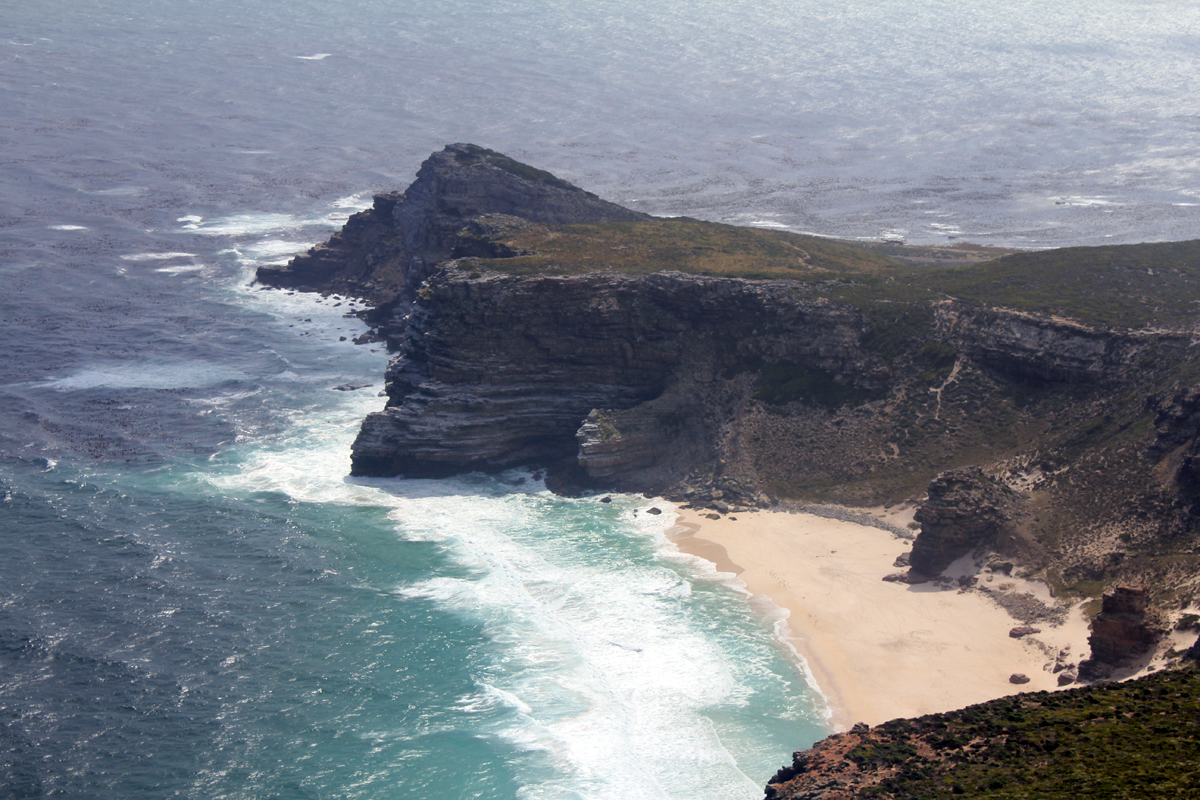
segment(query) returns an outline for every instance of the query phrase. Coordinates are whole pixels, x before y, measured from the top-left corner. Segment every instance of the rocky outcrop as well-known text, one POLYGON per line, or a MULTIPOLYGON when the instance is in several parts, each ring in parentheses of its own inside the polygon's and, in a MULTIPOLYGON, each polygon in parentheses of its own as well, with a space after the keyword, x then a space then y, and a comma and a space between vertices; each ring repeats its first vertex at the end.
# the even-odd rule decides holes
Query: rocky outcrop
POLYGON ((1090 383, 1110 377, 1134 363, 1162 336, 1100 330, 1068 320, 1004 309, 963 312, 950 303, 945 306, 944 320, 948 328, 947 337, 957 341, 962 349, 979 362, 1019 380, 1067 383, 1090 383))
POLYGON ((1158 615, 1150 612, 1148 591, 1144 587, 1118 586, 1103 595, 1101 612, 1093 619, 1089 643, 1092 656, 1080 665, 1080 675, 1087 679, 1106 677, 1114 667, 1125 664, 1153 648, 1166 632, 1166 626, 1158 615))
POLYGON ((376 195, 371 208, 351 216, 341 230, 333 235, 327 242, 314 247, 282 267, 260 267, 255 278, 262 285, 316 292, 331 292, 362 298, 376 305, 390 303, 404 287, 406 261, 393 220, 393 213, 403 194, 395 192, 376 195))
POLYGON ((512 224, 542 223, 555 224, 644 220, 647 216, 609 202, 552 175, 496 152, 470 144, 453 144, 430 156, 421 166, 414 181, 405 192, 376 195, 372 208, 351 217, 342 231, 281 268, 260 268, 256 280, 265 285, 313 291, 332 291, 359 296, 384 305, 412 299, 418 287, 443 260, 464 256, 504 257, 512 254, 492 242, 497 232, 512 224))
POLYGON ((955 560, 994 541, 1006 523, 1011 522, 1016 506, 1015 496, 1008 487, 986 476, 977 465, 941 473, 930 483, 927 499, 918 506, 913 518, 922 525, 909 559, 914 571, 926 576, 938 575, 955 560))

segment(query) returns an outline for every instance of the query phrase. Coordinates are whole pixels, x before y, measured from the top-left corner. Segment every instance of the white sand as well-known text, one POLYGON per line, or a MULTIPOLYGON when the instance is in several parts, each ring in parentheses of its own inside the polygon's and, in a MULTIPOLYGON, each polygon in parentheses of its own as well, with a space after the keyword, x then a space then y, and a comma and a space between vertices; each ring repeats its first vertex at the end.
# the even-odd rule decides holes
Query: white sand
MULTIPOLYGON (((1014 640, 1009 629, 1022 624, 980 593, 943 588, 934 584, 912 585, 882 581, 884 576, 901 570, 892 565, 897 556, 911 549, 911 542, 880 529, 808 515, 755 511, 714 520, 684 509, 669 534, 680 550, 713 562, 719 570, 736 574, 752 594, 764 597, 787 612, 790 641, 805 660, 831 709, 831 722, 840 730, 860 721, 873 725, 898 717, 910 717, 959 708, 1017 692, 1057 689, 1057 677, 1047 666, 1062 647, 1070 645, 1073 662, 1087 655, 1088 624, 1080 608, 1073 608, 1066 624, 1056 627, 1038 623, 1043 632, 1014 640), (1016 672, 1029 676, 1029 683, 1014 686, 1008 678, 1016 672)), ((1026 591, 1048 597, 1044 586, 997 575, 986 585, 993 590, 1026 591)))

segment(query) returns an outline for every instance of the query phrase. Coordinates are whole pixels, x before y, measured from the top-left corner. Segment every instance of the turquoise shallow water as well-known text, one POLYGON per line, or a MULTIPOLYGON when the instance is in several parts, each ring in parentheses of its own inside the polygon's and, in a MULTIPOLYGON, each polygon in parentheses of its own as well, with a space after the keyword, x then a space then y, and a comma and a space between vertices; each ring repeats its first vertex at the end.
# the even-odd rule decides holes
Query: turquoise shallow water
POLYGON ((1200 210, 1196 139, 1198 10, 1151 0, 1005 5, 970 2, 631 2, 224 0, 52 0, 0 6, 0 281, 0 796, 75 798, 751 798, 788 754, 826 732, 820 707, 773 627, 704 564, 673 552, 646 498, 564 500, 547 494, 531 472, 413 481, 348 481, 348 448, 362 415, 377 408, 386 353, 348 342, 361 331, 350 300, 258 291, 249 284, 255 266, 283 261, 330 235, 376 191, 406 187, 425 155, 451 141, 475 141, 551 170, 607 198, 650 211, 845 236, 1039 246, 1191 238, 1200 210))

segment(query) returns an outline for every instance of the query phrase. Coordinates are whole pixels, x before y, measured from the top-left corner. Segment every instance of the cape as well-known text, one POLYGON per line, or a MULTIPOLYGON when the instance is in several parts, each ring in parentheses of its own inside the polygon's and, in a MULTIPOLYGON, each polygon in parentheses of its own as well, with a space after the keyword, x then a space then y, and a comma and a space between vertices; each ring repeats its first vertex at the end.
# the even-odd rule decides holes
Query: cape
POLYGON ((434 476, 523 465, 545 467, 556 492, 596 489, 653 492, 721 514, 787 500, 856 506, 918 502, 919 531, 904 580, 926 580, 966 553, 992 554, 1046 580, 1061 597, 1105 597, 1082 678, 1101 679, 1156 644, 1196 594, 1200 569, 1200 348, 1195 348, 1200 297, 1200 241, 1000 253, 982 247, 922 248, 858 244, 681 218, 656 218, 609 203, 542 170, 474 145, 456 144, 430 156, 406 191, 381 194, 340 232, 283 268, 261 268, 257 279, 266 285, 357 295, 375 304, 372 320, 395 354, 386 372, 387 408, 366 418, 351 453, 352 475, 434 476))

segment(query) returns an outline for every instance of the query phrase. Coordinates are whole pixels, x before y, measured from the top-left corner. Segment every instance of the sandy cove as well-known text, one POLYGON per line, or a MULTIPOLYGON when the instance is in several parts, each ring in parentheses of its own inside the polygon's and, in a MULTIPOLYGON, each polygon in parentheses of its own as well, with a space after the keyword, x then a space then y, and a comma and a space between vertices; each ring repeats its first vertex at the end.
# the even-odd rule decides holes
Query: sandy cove
MULTIPOLYGON (((1012 639, 1008 631, 1021 624, 982 593, 932 584, 911 585, 881 580, 886 575, 900 571, 892 565, 898 555, 911 549, 911 542, 885 530, 812 515, 753 511, 712 520, 693 510, 680 510, 677 522, 668 534, 681 551, 713 562, 721 572, 734 573, 752 593, 789 612, 787 637, 805 661, 830 707, 832 724, 842 730, 859 721, 875 725, 890 719, 946 711, 1018 692, 1057 689, 1057 677, 1046 666, 1063 647, 1069 646, 1073 662, 1087 654, 1088 624, 1080 608, 1073 608, 1062 626, 1036 625, 1042 633, 1012 639), (1020 686, 1009 682, 1013 673, 1024 673, 1031 681, 1020 686)), ((1048 601, 1049 595, 1044 584, 995 575, 988 589, 1030 593, 1048 601)))

